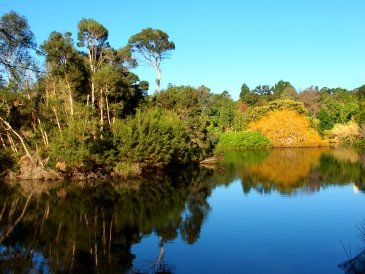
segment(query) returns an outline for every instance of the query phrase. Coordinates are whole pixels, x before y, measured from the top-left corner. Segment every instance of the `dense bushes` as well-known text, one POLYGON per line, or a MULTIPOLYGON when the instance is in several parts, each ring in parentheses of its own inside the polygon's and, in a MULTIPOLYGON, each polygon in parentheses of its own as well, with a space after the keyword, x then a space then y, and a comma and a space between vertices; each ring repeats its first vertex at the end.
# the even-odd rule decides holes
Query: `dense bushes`
POLYGON ((92 154, 90 150, 90 146, 93 139, 93 133, 96 134, 96 125, 90 121, 86 119, 77 119, 69 122, 68 127, 63 128, 62 130, 56 128, 51 135, 49 145, 45 152, 49 155, 50 159, 50 164, 53 168, 57 162, 65 162, 68 168, 75 169, 85 169, 85 161, 90 158, 92 154))
POLYGON ((227 151, 231 151, 249 149, 256 149, 269 147, 271 144, 269 140, 265 136, 260 133, 256 132, 251 132, 248 131, 244 132, 226 132, 221 135, 218 144, 216 145, 215 152, 218 153, 227 151))
POLYGON ((176 114, 172 112, 154 108, 147 111, 138 111, 135 117, 131 117, 124 120, 117 121, 114 127, 114 142, 118 152, 118 162, 122 162, 137 163, 145 166, 161 168, 174 164, 184 164, 191 160, 190 154, 191 150, 190 143, 188 136, 185 132, 176 114))

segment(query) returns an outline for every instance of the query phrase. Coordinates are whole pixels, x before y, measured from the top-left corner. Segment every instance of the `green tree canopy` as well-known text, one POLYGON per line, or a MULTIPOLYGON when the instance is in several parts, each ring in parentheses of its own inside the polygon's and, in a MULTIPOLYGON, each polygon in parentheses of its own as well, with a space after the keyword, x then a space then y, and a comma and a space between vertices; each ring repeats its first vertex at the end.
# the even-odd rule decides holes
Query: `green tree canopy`
POLYGON ((161 71, 160 67, 162 60, 163 60, 169 57, 169 52, 175 49, 175 44, 171 40, 170 42, 168 34, 158 29, 146 28, 131 37, 128 42, 128 45, 132 52, 136 52, 155 69, 157 76, 156 83, 158 92, 160 91, 161 71))
POLYGON ((12 10, 11 12, 4 14, 0 19, 0 73, 1 70, 7 74, 2 78, 12 81, 18 85, 22 84, 21 79, 26 75, 28 71, 38 71, 29 50, 31 49, 36 50, 36 45, 33 33, 31 30, 25 17, 21 16, 12 10))

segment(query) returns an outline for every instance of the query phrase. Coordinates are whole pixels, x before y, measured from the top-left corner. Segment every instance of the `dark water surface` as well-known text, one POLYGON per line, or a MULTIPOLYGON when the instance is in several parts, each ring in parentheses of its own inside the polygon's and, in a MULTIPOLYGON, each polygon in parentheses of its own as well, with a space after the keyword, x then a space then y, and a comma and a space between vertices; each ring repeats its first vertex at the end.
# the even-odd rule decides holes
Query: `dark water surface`
POLYGON ((365 151, 359 149, 339 148, 335 149, 274 149, 270 151, 249 151, 227 155, 223 164, 213 168, 193 168, 174 172, 169 176, 157 175, 149 180, 129 182, 85 183, 55 183, 21 182, 14 184, 0 183, 0 272, 5 273, 222 273, 345 273, 337 265, 360 253, 365 247, 365 191, 365 151))

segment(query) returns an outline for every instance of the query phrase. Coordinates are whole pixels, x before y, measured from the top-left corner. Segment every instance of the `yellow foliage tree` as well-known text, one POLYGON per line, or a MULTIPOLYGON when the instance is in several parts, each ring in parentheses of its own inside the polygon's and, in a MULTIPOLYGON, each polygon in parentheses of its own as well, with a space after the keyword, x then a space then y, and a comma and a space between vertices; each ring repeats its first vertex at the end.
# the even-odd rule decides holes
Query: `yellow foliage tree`
POLYGON ((315 129, 311 128, 308 118, 304 115, 291 110, 283 109, 285 110, 274 110, 269 112, 263 117, 256 121, 251 122, 248 126, 249 130, 257 131, 265 135, 272 143, 274 147, 309 147, 326 145, 326 143, 315 129))

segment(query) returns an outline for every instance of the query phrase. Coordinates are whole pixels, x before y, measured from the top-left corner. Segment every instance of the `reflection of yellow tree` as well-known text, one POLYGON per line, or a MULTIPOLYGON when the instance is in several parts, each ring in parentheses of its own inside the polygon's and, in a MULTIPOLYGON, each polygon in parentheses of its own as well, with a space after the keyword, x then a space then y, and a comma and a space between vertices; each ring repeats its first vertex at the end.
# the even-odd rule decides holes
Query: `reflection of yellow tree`
POLYGON ((248 167, 248 171, 252 174, 254 174, 260 179, 262 183, 275 183, 279 189, 291 187, 307 177, 310 172, 312 167, 319 165, 321 156, 325 149, 273 149, 266 160, 260 163, 248 167))
POLYGON ((303 115, 291 110, 275 110, 270 112, 265 116, 260 119, 249 124, 249 129, 262 133, 270 140, 275 147, 303 147, 325 145, 325 142, 321 138, 317 131, 311 128, 308 118, 303 115))

